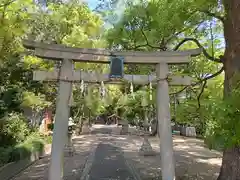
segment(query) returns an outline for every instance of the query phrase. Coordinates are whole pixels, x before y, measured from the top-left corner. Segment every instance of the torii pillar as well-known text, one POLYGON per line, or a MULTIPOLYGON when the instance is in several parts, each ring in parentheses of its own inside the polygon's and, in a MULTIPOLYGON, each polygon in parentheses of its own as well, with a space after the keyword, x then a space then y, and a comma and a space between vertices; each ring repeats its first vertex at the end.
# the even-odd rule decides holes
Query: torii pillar
POLYGON ((62 64, 60 72, 60 83, 58 90, 58 93, 56 105, 56 119, 54 125, 53 138, 51 156, 49 172, 49 180, 59 180, 63 178, 63 168, 64 148, 67 141, 68 125, 69 113, 69 102, 71 97, 72 91, 72 82, 69 81, 61 81, 62 77, 66 80, 70 77, 72 77, 73 71, 73 65, 74 65, 73 61, 68 59, 64 59, 63 61, 62 59, 62 64))
POLYGON ((173 144, 171 126, 170 107, 169 88, 167 78, 169 72, 168 69, 168 64, 166 63, 161 63, 156 65, 156 74, 158 78, 157 89, 157 113, 158 125, 159 133, 158 133, 160 140, 161 164, 162 180, 175 180, 175 166, 173 150, 173 144))

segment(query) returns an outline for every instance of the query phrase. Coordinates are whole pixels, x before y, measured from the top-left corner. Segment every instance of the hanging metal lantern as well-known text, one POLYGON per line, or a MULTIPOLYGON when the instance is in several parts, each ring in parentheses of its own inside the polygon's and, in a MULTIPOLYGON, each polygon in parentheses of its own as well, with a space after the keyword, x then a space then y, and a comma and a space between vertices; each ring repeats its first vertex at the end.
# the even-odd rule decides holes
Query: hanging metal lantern
POLYGON ((124 57, 112 55, 114 56, 110 57, 110 72, 109 77, 110 79, 123 78, 123 73, 124 67, 123 63, 124 61, 124 57))

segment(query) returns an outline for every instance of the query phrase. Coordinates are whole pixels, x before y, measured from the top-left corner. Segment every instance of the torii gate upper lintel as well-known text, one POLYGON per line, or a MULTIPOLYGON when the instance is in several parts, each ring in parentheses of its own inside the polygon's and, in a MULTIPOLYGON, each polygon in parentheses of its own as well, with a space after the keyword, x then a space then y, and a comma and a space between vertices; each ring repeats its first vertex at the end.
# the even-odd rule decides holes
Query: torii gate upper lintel
POLYGON ((53 44, 37 43, 39 42, 25 40, 23 42, 23 46, 28 49, 34 50, 37 57, 55 60, 67 59, 71 59, 75 61, 83 62, 102 63, 108 63, 110 62, 107 56, 125 56, 124 63, 129 64, 133 63, 134 64, 156 64, 160 63, 175 64, 182 64, 189 63, 191 59, 189 58, 192 56, 196 56, 202 53, 202 49, 200 48, 182 51, 167 51, 153 52, 131 51, 111 51, 103 49, 78 48, 74 47, 68 47, 63 45, 53 44))
MULTIPOLYGON (((96 77, 97 74, 84 72, 74 71, 73 66, 75 61, 101 63, 109 63, 110 61, 105 57, 113 55, 118 56, 124 56, 124 62, 128 64, 130 63, 141 64, 156 64, 156 76, 151 76, 151 79, 156 79, 157 89, 157 116, 160 133, 160 143, 162 180, 175 180, 175 167, 173 149, 169 103, 170 103, 169 96, 169 85, 190 85, 190 79, 186 77, 178 78, 180 77, 172 77, 173 81, 168 82, 167 78, 169 73, 168 64, 184 64, 189 63, 190 57, 199 55, 202 51, 202 49, 196 49, 184 51, 148 52, 122 52, 116 51, 114 52, 102 49, 88 49, 67 47, 62 45, 40 43, 32 41, 24 41, 23 44, 25 48, 34 50, 34 54, 38 57, 55 60, 62 60, 61 70, 52 72, 42 72, 38 71, 34 73, 34 80, 56 80, 60 77, 60 84, 56 112, 56 119, 53 137, 52 150, 49 174, 49 180, 62 180, 62 162, 64 147, 67 137, 67 127, 69 115, 69 111, 68 104, 72 89, 72 82, 79 80, 83 80, 92 83, 108 79, 108 75, 101 74, 96 77), (68 81, 61 81, 63 77, 68 81)), ((134 75, 135 81, 139 84, 147 84, 149 77, 145 75, 134 75)), ((124 79, 134 83, 134 79, 132 75, 124 75, 124 79)))

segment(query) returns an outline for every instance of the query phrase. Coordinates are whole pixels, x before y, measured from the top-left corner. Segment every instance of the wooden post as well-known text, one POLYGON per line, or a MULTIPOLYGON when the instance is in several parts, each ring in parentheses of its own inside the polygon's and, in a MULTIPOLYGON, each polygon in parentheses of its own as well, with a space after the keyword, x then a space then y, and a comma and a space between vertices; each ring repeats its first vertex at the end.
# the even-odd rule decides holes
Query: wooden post
POLYGON ((157 84, 157 112, 158 126, 160 138, 160 144, 161 160, 161 164, 162 180, 175 180, 175 167, 173 149, 172 133, 171 128, 170 107, 169 90, 168 83, 166 78, 168 73, 168 67, 167 63, 161 63, 156 65, 157 76, 159 80, 157 84))
MULTIPOLYGON (((71 95, 72 89, 72 83, 70 82, 64 81, 60 81, 60 82, 57 99, 56 112, 56 119, 54 125, 53 139, 52 146, 50 165, 49 174, 49 180, 62 180, 63 161, 64 149, 65 144, 67 141, 68 126, 69 112, 69 100, 71 95)), ((60 78, 64 78, 66 79, 72 76, 73 71, 73 64, 72 60, 64 59, 62 63, 61 69, 60 78)))

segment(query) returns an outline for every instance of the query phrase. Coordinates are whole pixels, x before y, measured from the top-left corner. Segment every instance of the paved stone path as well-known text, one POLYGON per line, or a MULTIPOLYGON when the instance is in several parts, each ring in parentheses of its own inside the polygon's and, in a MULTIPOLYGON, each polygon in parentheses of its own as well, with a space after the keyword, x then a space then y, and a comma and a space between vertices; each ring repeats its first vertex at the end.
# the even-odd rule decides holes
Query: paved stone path
MULTIPOLYGON (((157 152, 156 156, 143 157, 139 155, 138 151, 143 141, 142 137, 134 135, 120 135, 115 132, 119 132, 115 127, 94 125, 91 135, 84 135, 74 138, 74 145, 76 149, 76 153, 71 157, 65 157, 64 162, 64 180, 147 180, 160 180, 161 173, 160 160, 159 139, 155 137, 149 139, 153 149, 157 152)), ((178 136, 173 136, 176 165, 176 180, 184 179, 185 180, 213 180, 217 177, 221 163, 221 153, 215 151, 211 151, 204 147, 204 143, 200 140, 192 138, 186 138, 178 136)), ((21 173, 15 178, 11 180, 47 180, 48 172, 49 157, 47 157, 38 161, 21 173)))
POLYGON ((130 171, 125 162, 125 157, 124 159, 123 153, 120 148, 110 145, 112 144, 104 143, 100 143, 97 148, 93 164, 89 173, 89 180, 134 180, 134 178, 130 171))
MULTIPOLYGON (((114 137, 110 136, 112 131, 111 126, 95 126, 92 130, 91 135, 88 135, 76 137, 73 140, 76 152, 73 156, 67 157, 64 158, 64 180, 123 180, 135 180, 133 175, 130 170, 125 161, 124 154, 120 148, 113 145, 114 137)), ((14 178, 11 180, 47 180, 48 174, 48 169, 50 157, 46 157, 38 161, 14 178)))

